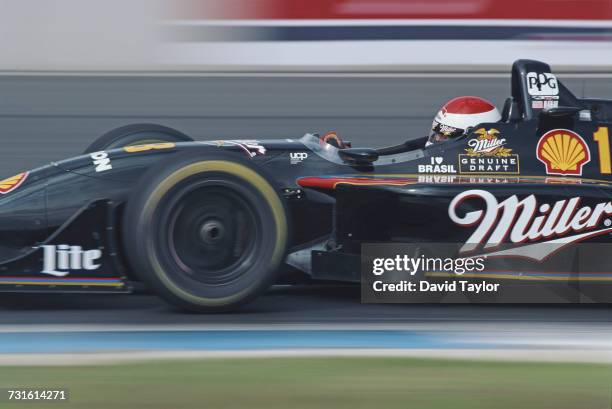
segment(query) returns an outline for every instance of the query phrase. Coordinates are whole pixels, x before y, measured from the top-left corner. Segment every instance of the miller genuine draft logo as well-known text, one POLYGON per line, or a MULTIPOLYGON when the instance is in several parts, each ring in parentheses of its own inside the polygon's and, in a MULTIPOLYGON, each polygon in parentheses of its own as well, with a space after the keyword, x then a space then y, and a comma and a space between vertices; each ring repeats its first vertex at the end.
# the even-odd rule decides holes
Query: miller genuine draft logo
POLYGON ((468 156, 488 156, 505 157, 510 156, 512 149, 503 147, 506 143, 506 139, 499 137, 499 130, 492 128, 488 130, 484 128, 480 128, 473 132, 479 136, 474 139, 469 139, 468 144, 469 148, 465 149, 468 156))
POLYGON ((468 146, 465 150, 466 154, 459 154, 459 169, 461 174, 519 174, 519 156, 512 153, 512 149, 506 147, 506 139, 501 137, 500 131, 494 128, 488 129, 480 128, 473 132, 478 136, 467 141, 468 146))
POLYGON ((0 181, 0 194, 6 194, 11 192, 18 188, 26 179, 28 175, 28 172, 24 172, 9 178, 0 181))
POLYGON ((582 175, 582 169, 584 165, 590 161, 590 152, 587 145, 581 136, 571 130, 561 129, 556 129, 545 133, 539 140, 536 151, 537 157, 540 161, 546 165, 546 170, 547 174, 556 175, 574 175, 578 176, 582 175))

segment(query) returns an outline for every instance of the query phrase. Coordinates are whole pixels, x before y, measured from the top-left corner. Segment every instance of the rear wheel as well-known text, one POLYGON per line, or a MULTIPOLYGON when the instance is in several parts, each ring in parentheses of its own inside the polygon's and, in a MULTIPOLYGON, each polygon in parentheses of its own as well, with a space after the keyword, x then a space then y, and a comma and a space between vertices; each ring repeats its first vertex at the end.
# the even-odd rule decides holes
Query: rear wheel
POLYGON ((170 142, 189 142, 194 140, 192 138, 172 128, 154 124, 131 124, 111 130, 94 141, 83 153, 87 154, 104 150, 136 145, 170 142))
POLYGON ((127 258, 137 274, 165 300, 180 307, 196 311, 222 311, 232 309, 252 299, 268 288, 276 278, 276 273, 285 256, 288 232, 286 211, 283 202, 270 180, 261 170, 245 159, 224 153, 206 155, 189 153, 174 157, 156 167, 154 171, 146 173, 128 201, 123 221, 123 237, 127 258))

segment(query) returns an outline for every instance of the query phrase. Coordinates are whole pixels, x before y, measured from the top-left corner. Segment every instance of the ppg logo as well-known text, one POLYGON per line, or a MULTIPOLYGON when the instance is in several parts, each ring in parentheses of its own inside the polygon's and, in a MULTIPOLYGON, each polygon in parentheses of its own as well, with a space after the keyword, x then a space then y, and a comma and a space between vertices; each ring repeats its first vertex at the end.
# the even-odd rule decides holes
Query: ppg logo
POLYGON ((529 72, 526 77, 528 87, 528 91, 530 95, 537 96, 553 96, 558 95, 559 91, 556 77, 550 73, 543 73, 529 72))
POLYGON ((290 154, 290 162, 291 164, 295 164, 299 163, 308 158, 308 154, 305 152, 293 152, 291 153, 290 154))

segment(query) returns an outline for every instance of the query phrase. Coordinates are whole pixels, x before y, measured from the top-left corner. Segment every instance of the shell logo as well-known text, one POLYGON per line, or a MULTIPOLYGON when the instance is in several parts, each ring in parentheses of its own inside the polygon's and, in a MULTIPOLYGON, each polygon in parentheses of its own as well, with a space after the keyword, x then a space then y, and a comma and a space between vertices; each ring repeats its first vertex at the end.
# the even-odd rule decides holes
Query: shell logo
POLYGON ((26 179, 29 173, 30 172, 24 172, 9 178, 0 181, 0 194, 6 194, 11 192, 19 187, 26 179))
POLYGON ((582 137, 573 131, 564 129, 555 129, 544 134, 539 140, 536 151, 537 157, 540 161, 546 165, 546 170, 547 174, 560 175, 582 175, 582 166, 590 161, 590 152, 588 146, 582 137))

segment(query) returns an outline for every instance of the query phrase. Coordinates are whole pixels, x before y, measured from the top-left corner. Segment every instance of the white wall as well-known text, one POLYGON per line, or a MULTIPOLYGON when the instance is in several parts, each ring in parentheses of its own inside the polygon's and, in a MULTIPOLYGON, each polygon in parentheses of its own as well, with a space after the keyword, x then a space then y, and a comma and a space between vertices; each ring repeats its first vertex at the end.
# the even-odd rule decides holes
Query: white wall
POLYGON ((0 0, 0 70, 75 70, 146 69, 155 61, 156 23, 162 13, 162 0, 0 0))

